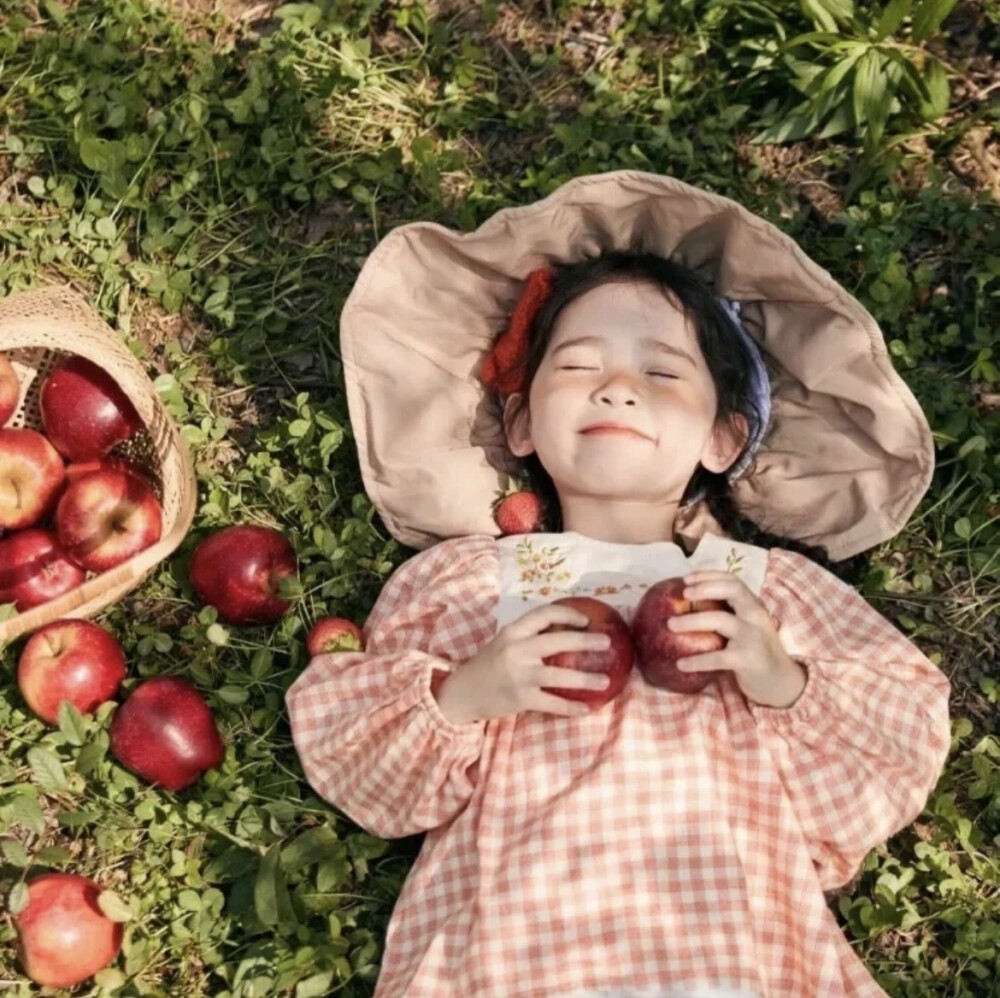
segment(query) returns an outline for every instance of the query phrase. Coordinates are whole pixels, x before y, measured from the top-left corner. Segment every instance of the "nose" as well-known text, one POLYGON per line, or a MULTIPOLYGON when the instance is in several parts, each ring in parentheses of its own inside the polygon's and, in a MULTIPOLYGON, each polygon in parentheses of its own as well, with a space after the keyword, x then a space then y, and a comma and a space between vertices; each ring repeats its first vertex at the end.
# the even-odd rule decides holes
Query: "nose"
POLYGON ((611 373, 601 386, 596 391, 601 402, 612 404, 636 405, 638 393, 633 377, 627 371, 619 371, 611 373))

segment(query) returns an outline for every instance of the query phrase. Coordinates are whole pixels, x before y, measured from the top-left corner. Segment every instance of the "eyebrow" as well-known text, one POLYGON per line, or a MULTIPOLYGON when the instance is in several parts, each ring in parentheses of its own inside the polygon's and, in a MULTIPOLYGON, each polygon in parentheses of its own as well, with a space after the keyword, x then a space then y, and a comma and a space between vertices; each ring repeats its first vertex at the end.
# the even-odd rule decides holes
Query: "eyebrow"
MULTIPOLYGON (((697 367, 696 363, 690 355, 680 348, 656 339, 648 337, 644 337, 639 341, 643 344, 652 348, 657 351, 675 355, 688 361, 692 366, 697 367)), ((565 348, 581 344, 598 344, 602 343, 602 337, 594 335, 587 335, 565 341, 555 348, 552 353, 553 357, 565 348)))

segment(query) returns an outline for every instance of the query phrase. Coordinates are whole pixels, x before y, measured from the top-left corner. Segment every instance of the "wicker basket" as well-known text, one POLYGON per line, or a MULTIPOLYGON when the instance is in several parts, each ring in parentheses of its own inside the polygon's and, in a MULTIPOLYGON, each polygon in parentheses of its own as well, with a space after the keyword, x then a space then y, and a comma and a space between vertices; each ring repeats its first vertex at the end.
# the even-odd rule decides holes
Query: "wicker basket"
POLYGON ((8 356, 21 383, 21 404, 8 426, 42 429, 39 407, 40 387, 49 371, 66 354, 82 355, 100 366, 110 374, 132 402, 143 423, 143 429, 111 452, 138 465, 148 476, 162 507, 162 532, 159 541, 107 572, 89 576, 82 585, 55 599, 0 622, 0 645, 62 617, 91 617, 140 584, 159 563, 176 549, 190 528, 196 504, 197 484, 191 459, 179 433, 141 365, 116 332, 79 296, 65 287, 52 287, 0 297, 0 351, 8 356))

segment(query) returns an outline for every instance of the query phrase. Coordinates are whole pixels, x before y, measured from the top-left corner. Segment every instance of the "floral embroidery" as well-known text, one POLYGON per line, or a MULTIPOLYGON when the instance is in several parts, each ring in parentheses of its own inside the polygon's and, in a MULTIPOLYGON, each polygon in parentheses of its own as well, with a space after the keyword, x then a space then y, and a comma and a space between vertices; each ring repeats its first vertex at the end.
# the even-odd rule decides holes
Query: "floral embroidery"
MULTIPOLYGON (((547 596, 556 591, 567 591, 554 583, 568 583, 573 574, 567 570, 557 571, 558 567, 566 561, 558 545, 542 548, 537 552, 530 537, 517 542, 516 551, 517 563, 520 568, 519 581, 523 583, 548 583, 538 587, 536 591, 538 595, 547 596)), ((528 599, 534 590, 530 587, 520 589, 522 599, 528 599)))
MULTIPOLYGON (((521 600, 526 601, 534 597, 548 598, 561 595, 591 595, 598 598, 607 596, 624 595, 634 592, 640 593, 648 589, 653 583, 644 581, 597 585, 591 588, 570 584, 574 577, 574 573, 562 568, 566 560, 563 549, 558 545, 536 547, 534 541, 528 536, 518 541, 515 549, 521 600)), ((725 559, 726 571, 738 576, 743 572, 746 555, 738 553, 737 547, 730 547, 725 559)))
POLYGON ((630 590, 637 590, 649 588, 650 583, 643 582, 641 583, 624 583, 619 585, 607 584, 597 586, 589 590, 576 587, 572 590, 576 593, 588 593, 596 596, 621 593, 630 590))

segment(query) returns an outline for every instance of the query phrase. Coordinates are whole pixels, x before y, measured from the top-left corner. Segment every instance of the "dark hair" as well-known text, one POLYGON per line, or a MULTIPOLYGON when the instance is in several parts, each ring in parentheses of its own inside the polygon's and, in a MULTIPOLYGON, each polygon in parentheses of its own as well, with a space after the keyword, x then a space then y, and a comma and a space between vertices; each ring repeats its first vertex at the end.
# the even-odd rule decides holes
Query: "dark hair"
MULTIPOLYGON (((740 414, 746 421, 751 438, 764 417, 755 404, 750 389, 751 358, 748 347, 708 283, 686 266, 650 253, 608 252, 592 259, 556 268, 551 292, 540 308, 532 325, 524 366, 526 387, 522 396, 511 405, 511 419, 528 405, 528 390, 544 358, 558 315, 566 305, 593 288, 615 279, 647 282, 663 290, 694 323, 700 348, 717 390, 716 422, 724 426, 740 414)), ((699 489, 705 489, 704 502, 722 529, 735 540, 766 548, 778 547, 804 555, 848 583, 855 584, 863 577, 868 561, 866 553, 834 563, 824 547, 804 543, 766 530, 740 512, 725 473, 714 473, 699 465, 683 493, 681 505, 699 489)), ((541 497, 544 509, 543 529, 559 533, 563 528, 557 489, 535 452, 521 459, 531 488, 541 497)))

